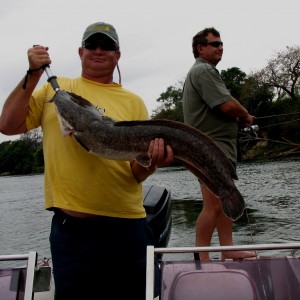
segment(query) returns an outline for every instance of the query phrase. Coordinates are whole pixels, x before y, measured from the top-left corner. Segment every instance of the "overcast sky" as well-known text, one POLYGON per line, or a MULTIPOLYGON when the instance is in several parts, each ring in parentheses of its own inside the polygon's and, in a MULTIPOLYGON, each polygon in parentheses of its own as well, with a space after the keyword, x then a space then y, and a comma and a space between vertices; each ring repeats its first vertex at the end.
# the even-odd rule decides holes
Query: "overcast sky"
MULTIPOLYGON (((300 45, 300 0, 254 0, 250 1, 238 0, 220 0, 210 1, 188 0, 154 0, 150 1, 136 0, 116 0, 112 1, 92 0, 82 1, 60 0, 0 0, 0 34, 1 38, 0 73, 0 111, 8 95, 28 70, 27 49, 36 44, 48 46, 52 62, 51 68, 54 75, 74 78, 80 76, 81 70, 80 62, 77 52, 83 32, 89 24, 99 21, 104 21, 114 25, 119 35, 121 50, 120 68, 124 87, 138 94, 144 99, 150 115, 159 104, 156 100, 170 86, 184 79, 194 60, 191 49, 191 39, 196 33, 204 28, 213 26, 220 31, 224 46, 223 60, 216 66, 220 71, 232 67, 238 67, 247 74, 263 68, 274 55, 276 51, 283 50, 288 46, 300 45)), ((5 140, 13 140, 19 136, 5 136, 0 133, 0 143, 5 140)), ((39 84, 45 83, 47 79, 44 74, 39 84)), ((115 81, 119 81, 116 73, 115 81)))

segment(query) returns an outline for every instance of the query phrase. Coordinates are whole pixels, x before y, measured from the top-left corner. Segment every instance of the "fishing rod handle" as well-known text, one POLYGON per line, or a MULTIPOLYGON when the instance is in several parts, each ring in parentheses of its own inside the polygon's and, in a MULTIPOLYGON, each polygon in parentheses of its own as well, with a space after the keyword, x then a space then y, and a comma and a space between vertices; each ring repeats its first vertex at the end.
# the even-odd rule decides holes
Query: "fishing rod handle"
POLYGON ((44 69, 46 73, 48 78, 47 80, 51 85, 55 92, 56 92, 60 90, 60 88, 56 79, 57 79, 57 76, 53 75, 51 70, 49 66, 50 65, 44 65, 42 68, 44 69))
MULTIPOLYGON (((51 85, 55 92, 59 91, 60 89, 59 85, 58 84, 56 78, 57 80, 57 76, 53 75, 51 71, 50 66, 47 64, 46 64, 42 66, 42 69, 45 70, 46 73, 48 78, 47 80, 51 85)), ((40 46, 38 45, 33 45, 33 47, 40 46)))

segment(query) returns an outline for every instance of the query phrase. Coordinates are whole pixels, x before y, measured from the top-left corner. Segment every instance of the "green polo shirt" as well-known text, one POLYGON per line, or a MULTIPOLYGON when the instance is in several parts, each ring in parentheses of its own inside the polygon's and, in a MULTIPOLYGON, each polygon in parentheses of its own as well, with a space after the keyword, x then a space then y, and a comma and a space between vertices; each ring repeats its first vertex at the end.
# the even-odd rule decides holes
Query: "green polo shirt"
POLYGON ((226 87, 216 67, 203 59, 197 58, 194 64, 187 75, 183 91, 183 104, 184 122, 200 130, 212 138, 226 154, 229 159, 236 163, 237 157, 237 146, 236 148, 238 126, 235 119, 227 117, 215 108, 217 106, 233 98, 229 91, 226 87))

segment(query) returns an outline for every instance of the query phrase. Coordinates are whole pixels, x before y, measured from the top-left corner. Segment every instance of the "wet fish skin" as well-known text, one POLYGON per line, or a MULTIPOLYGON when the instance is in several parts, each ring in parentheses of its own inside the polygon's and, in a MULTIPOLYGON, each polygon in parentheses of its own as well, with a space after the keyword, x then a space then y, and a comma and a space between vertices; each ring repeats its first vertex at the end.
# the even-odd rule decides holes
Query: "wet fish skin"
POLYGON ((112 119, 104 116, 88 101, 77 95, 63 91, 58 91, 51 101, 55 103, 63 132, 72 134, 80 144, 90 151, 104 158, 118 160, 135 160, 143 166, 149 166, 151 163, 151 158, 147 152, 150 141, 156 138, 163 138, 165 143, 172 147, 174 158, 184 165, 210 189, 215 194, 220 198, 225 215, 232 220, 236 220, 243 214, 245 207, 245 203, 243 197, 237 188, 234 183, 234 179, 238 179, 234 168, 226 156, 213 140, 199 130, 180 122, 165 120, 125 121, 116 122, 112 119))

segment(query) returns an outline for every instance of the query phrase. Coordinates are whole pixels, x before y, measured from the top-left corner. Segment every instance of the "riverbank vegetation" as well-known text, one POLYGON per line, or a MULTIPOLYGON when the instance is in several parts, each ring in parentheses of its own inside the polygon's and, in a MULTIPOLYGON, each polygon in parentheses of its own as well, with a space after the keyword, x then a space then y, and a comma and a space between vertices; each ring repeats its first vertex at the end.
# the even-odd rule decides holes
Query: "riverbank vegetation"
MULTIPOLYGON (((221 71, 221 76, 232 95, 242 103, 255 118, 254 128, 239 131, 238 143, 240 151, 240 160, 244 161, 296 155, 300 155, 300 47, 294 46, 278 52, 268 62, 267 66, 261 70, 248 75, 238 68, 234 67, 221 71)), ((42 135, 41 130, 37 129, 22 135, 19 140, 0 142, 0 175, 19 175, 43 172, 44 162, 43 158, 42 135)), ((179 82, 169 87, 161 94, 157 100, 159 106, 152 112, 151 119, 168 119, 183 122, 182 102, 181 98, 184 82, 179 82)))

